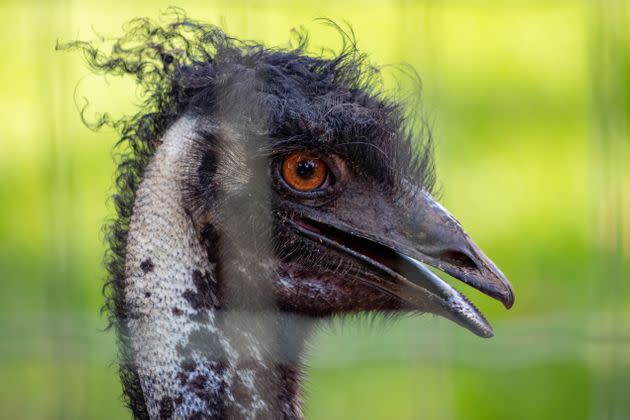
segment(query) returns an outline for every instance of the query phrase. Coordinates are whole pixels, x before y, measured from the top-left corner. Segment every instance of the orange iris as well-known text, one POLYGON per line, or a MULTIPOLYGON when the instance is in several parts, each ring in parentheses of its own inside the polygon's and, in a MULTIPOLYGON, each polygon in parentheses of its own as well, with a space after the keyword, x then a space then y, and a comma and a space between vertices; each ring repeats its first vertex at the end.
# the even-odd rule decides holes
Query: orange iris
POLYGON ((287 184, 296 190, 305 192, 314 190, 322 185, 326 179, 328 169, 325 163, 319 158, 312 154, 305 152, 293 152, 286 157, 282 165, 282 175, 287 184))

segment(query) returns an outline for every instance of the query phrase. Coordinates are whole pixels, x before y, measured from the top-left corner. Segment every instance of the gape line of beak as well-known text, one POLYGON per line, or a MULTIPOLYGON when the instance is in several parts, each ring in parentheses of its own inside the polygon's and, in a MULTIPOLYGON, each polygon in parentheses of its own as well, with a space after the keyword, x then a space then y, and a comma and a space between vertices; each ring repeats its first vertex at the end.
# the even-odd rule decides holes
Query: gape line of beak
MULTIPOLYGON (((493 336, 492 328, 481 312, 462 294, 426 267, 424 263, 395 247, 389 246, 348 230, 310 219, 297 218, 286 221, 301 235, 323 245, 341 252, 361 262, 373 271, 380 272, 379 276, 368 276, 358 279, 400 300, 406 309, 428 312, 444 317, 466 328, 480 337, 489 338, 493 336)), ((470 277, 469 266, 458 275, 451 262, 437 261, 434 257, 426 258, 427 263, 443 271, 448 267, 448 273, 502 302, 508 307, 513 303, 513 294, 506 280, 510 292, 498 296, 493 281, 489 281, 486 288, 482 277, 476 275, 474 283, 467 281, 470 277)), ((479 250, 480 258, 470 257, 475 265, 495 267, 479 250)), ((491 271, 489 277, 504 276, 496 268, 497 272, 491 271)))

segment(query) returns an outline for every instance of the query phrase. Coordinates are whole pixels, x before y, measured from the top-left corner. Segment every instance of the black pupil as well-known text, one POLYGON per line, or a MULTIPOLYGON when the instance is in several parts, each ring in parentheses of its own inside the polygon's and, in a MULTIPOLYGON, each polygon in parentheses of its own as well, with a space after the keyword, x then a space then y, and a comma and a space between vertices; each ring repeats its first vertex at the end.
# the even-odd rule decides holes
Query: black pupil
POLYGON ((317 166, 317 163, 313 160, 309 159, 305 159, 297 162, 296 168, 296 172, 299 177, 303 179, 307 179, 311 178, 314 174, 317 166))

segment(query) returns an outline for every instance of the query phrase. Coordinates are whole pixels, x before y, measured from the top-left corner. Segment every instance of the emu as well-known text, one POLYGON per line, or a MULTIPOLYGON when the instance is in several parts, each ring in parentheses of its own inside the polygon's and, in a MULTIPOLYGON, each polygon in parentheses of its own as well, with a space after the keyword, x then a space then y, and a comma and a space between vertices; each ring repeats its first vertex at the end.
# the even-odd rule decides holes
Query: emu
POLYGON ((96 125, 112 125, 122 133, 123 154, 119 161, 114 199, 118 216, 108 227, 109 252, 106 261, 110 276, 105 288, 107 310, 119 341, 121 378, 126 402, 136 418, 302 418, 301 388, 305 343, 318 322, 332 317, 363 313, 432 313, 448 319, 484 338, 494 335, 490 325, 472 303, 425 266, 435 267, 511 307, 514 301, 513 290, 503 274, 472 241, 452 215, 433 199, 434 174, 430 136, 419 136, 401 103, 384 92, 378 71, 357 48, 352 35, 342 31, 344 46, 339 54, 307 55, 306 36, 300 35, 296 46, 269 49, 258 43, 233 39, 216 27, 180 15, 164 26, 143 18, 132 21, 108 54, 89 43, 75 41, 61 48, 80 49, 92 68, 103 73, 135 76, 144 101, 138 114, 117 120, 104 114, 96 125))

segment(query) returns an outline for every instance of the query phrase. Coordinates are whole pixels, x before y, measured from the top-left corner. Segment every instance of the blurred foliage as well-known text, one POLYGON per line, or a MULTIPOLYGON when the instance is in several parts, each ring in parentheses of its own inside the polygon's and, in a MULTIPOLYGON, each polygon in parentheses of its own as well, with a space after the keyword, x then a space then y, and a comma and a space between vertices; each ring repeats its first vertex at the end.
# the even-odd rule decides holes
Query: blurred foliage
MULTIPOLYGON (((497 337, 487 342, 448 322, 427 316, 375 325, 357 320, 322 329, 312 344, 306 402, 307 418, 482 419, 630 419, 630 289, 628 285, 630 184, 628 133, 630 94, 630 12, 623 1, 592 2, 576 1, 318 1, 311 4, 285 1, 188 1, 181 4, 192 17, 218 23, 236 36, 286 46, 291 28, 302 25, 311 32, 313 47, 338 47, 338 34, 313 19, 324 16, 353 25, 361 48, 370 53, 374 62, 386 64, 410 63, 420 73, 424 85, 422 110, 434 127, 442 200, 512 281, 518 303, 509 313, 481 294, 459 284, 494 323, 497 337)), ((0 341, 0 418, 128 418, 120 402, 113 336, 100 315, 103 244, 99 228, 113 210, 106 205, 114 170, 110 155, 117 135, 111 131, 91 132, 81 123, 77 107, 89 98, 88 117, 98 112, 130 112, 137 101, 132 81, 92 76, 77 55, 54 52, 55 41, 120 35, 122 23, 136 16, 156 17, 173 1, 4 1, 0 2, 2 52, 0 110, 0 322, 3 337, 0 341)))

